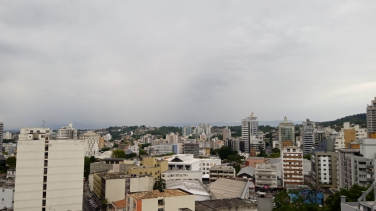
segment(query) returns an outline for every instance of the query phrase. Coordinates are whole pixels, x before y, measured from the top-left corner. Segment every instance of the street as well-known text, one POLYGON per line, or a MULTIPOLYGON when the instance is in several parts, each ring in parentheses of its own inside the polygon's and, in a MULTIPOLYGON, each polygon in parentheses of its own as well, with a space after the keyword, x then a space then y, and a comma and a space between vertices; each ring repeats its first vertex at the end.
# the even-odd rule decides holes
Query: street
POLYGON ((92 207, 88 200, 87 200, 85 196, 83 198, 83 211, 95 211, 92 207))
POLYGON ((273 208, 272 202, 272 198, 268 197, 263 198, 259 197, 257 197, 257 204, 258 202, 257 207, 258 211, 271 211, 273 208))

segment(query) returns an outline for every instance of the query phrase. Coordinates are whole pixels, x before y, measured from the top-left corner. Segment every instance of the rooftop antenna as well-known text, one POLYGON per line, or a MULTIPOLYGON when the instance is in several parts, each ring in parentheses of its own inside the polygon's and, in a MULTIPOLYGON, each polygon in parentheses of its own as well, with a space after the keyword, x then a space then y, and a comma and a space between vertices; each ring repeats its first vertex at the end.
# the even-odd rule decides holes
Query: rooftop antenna
POLYGON ((42 122, 43 124, 43 129, 45 127, 45 123, 47 123, 47 122, 43 120, 42 122))

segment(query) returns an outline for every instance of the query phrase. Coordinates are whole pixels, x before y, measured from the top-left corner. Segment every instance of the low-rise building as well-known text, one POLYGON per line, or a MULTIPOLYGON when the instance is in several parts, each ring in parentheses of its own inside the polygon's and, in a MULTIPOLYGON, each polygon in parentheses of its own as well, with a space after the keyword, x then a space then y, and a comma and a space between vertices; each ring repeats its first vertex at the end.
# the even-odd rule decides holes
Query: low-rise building
POLYGON ((189 193, 182 190, 165 189, 163 192, 156 190, 146 192, 142 192, 130 194, 127 195, 127 210, 140 211, 157 211, 161 210, 166 211, 176 211, 183 208, 187 208, 191 210, 195 210, 195 196, 189 193))
POLYGON ((251 180, 252 182, 253 180, 254 175, 255 171, 255 168, 250 166, 248 166, 243 168, 238 172, 237 177, 242 178, 247 178, 251 180))
POLYGON ((245 166, 250 166, 254 168, 256 168, 256 165, 259 164, 266 162, 269 159, 262 157, 248 157, 245 161, 245 166))
POLYGON ((258 189, 269 189, 273 190, 277 188, 277 169, 275 165, 269 164, 257 164, 256 166, 254 176, 255 174, 255 188, 258 189))
POLYGON ((185 191, 195 196, 195 201, 197 201, 210 200, 211 196, 210 195, 210 191, 201 181, 197 180, 170 180, 166 181, 166 189, 180 189, 185 191))
POLYGON ((224 199, 233 198, 248 199, 249 195, 249 189, 250 183, 248 179, 234 179, 218 178, 217 180, 210 184, 209 188, 212 194, 213 199, 224 199))
POLYGON ((164 160, 157 160, 156 158, 152 157, 144 157, 140 163, 140 166, 133 165, 128 167, 127 169, 127 173, 130 174, 138 175, 143 174, 151 176, 153 176, 155 180, 156 181, 160 179, 162 173, 168 170, 168 161, 164 160))
POLYGON ((171 170, 191 170, 195 171, 200 170, 200 166, 201 162, 200 159, 194 158, 194 155, 190 154, 177 154, 179 155, 174 155, 167 159, 168 163, 168 169, 171 170))
POLYGON ((126 201, 127 199, 126 198, 121 200, 113 202, 112 203, 111 211, 126 211, 126 201))
POLYGON ((2 184, 0 187, 0 199, 3 199, 1 200, 0 201, 0 209, 8 208, 13 208, 14 198, 14 184, 13 182, 11 183, 2 184))
POLYGON ((209 174, 210 167, 211 169, 212 167, 221 165, 221 159, 216 157, 210 157, 212 158, 204 159, 198 159, 201 161, 200 165, 200 169, 202 172, 202 174, 209 174))
POLYGON ((219 178, 235 178, 235 169, 231 166, 215 166, 209 169, 209 175, 210 183, 214 182, 215 181, 219 178))
POLYGON ((195 211, 246 211, 257 211, 257 205, 252 204, 249 200, 244 200, 237 198, 232 198, 230 199, 221 199, 202 201, 196 201, 195 204, 195 211))

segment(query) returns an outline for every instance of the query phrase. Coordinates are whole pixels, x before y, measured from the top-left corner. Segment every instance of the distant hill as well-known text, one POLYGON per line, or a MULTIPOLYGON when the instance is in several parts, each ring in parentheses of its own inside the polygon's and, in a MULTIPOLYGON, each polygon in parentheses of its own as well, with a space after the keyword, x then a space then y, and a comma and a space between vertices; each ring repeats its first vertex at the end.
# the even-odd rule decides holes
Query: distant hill
POLYGON ((366 114, 364 113, 360 113, 362 114, 357 114, 340 118, 336 120, 330 121, 321 122, 317 122, 317 124, 325 127, 330 126, 336 125, 338 126, 342 126, 344 122, 349 122, 352 124, 358 124, 362 126, 362 127, 366 127, 366 114))

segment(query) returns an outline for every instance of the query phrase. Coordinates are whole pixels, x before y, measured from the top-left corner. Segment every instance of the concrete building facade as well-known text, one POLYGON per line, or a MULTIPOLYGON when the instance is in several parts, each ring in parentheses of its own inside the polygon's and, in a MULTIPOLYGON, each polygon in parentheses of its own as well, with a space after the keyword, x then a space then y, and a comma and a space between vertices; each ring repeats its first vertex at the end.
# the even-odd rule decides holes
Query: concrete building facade
POLYGON ((258 118, 254 116, 253 111, 252 114, 248 117, 244 119, 242 119, 242 141, 244 144, 244 151, 241 152, 249 153, 250 151, 250 147, 251 137, 253 136, 257 136, 258 134, 258 118))
POLYGON ((322 187, 336 187, 337 185, 337 165, 336 167, 337 159, 337 153, 335 152, 319 151, 315 150, 312 152, 311 159, 312 163, 311 174, 312 177, 315 182, 322 187))
POLYGON ((294 125, 293 123, 288 121, 286 117, 285 117, 283 122, 280 123, 278 127, 278 146, 280 150, 282 149, 283 145, 290 145, 290 146, 294 145, 293 143, 295 140, 295 132, 294 125))
POLYGON ((312 153, 311 152, 312 147, 314 147, 315 140, 315 136, 314 132, 315 128, 315 123, 313 122, 308 119, 302 124, 303 126, 303 131, 302 135, 303 143, 303 153, 304 155, 312 153))
POLYGON ((266 186, 270 188, 271 189, 276 189, 277 187, 277 169, 275 165, 262 163, 263 164, 256 164, 255 173, 254 172, 255 180, 255 185, 256 189, 259 189, 267 187, 266 186))
POLYGON ((366 110, 367 122, 367 126, 369 137, 374 136, 376 136, 376 97, 372 100, 370 105, 367 105, 366 110))
POLYGON ((84 142, 81 140, 50 140, 49 137, 51 130, 48 128, 22 128, 19 137, 16 170, 17 174, 15 182, 15 190, 14 209, 18 211, 44 211, 52 208, 57 211, 78 210, 82 210, 84 157, 84 142))
POLYGON ((63 128, 58 129, 57 136, 58 139, 77 139, 77 129, 73 128, 73 124, 71 123, 70 122, 68 126, 61 127, 63 128))
POLYGON ((92 131, 89 131, 83 134, 83 138, 85 145, 85 156, 89 157, 93 156, 95 157, 99 155, 99 138, 100 136, 96 133, 92 131))

